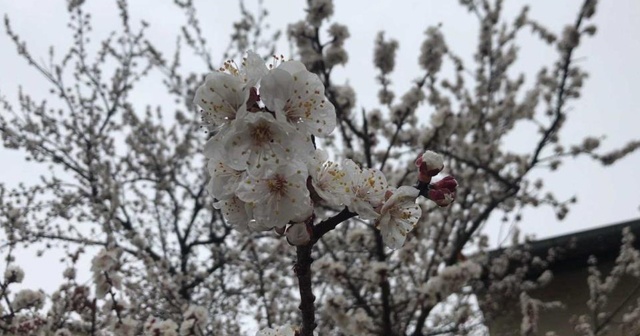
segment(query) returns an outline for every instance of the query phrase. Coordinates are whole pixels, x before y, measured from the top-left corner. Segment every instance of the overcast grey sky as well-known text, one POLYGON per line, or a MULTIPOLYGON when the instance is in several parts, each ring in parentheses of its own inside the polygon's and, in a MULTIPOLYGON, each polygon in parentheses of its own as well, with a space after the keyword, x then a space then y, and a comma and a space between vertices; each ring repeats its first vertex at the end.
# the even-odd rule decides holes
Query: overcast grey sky
MULTIPOLYGON (((578 143, 586 135, 607 136, 602 148, 609 149, 622 145, 628 140, 639 137, 640 116, 637 105, 640 70, 636 61, 640 59, 640 2, 636 0, 600 1, 595 20, 599 30, 594 38, 586 40, 575 55, 590 74, 580 100, 572 106, 562 138, 564 144, 578 143)), ((392 77, 394 87, 400 95, 420 73, 417 63, 418 52, 427 26, 441 23, 448 45, 465 60, 471 60, 478 35, 476 17, 466 12, 456 1, 426 0, 360 1, 336 0, 333 20, 350 26, 351 38, 345 43, 351 62, 336 74, 337 81, 349 81, 358 95, 357 107, 375 107, 378 87, 373 84, 375 75, 372 63, 373 42, 378 31, 385 30, 387 37, 398 39, 400 43, 396 70, 392 77)), ((572 208, 565 221, 559 223, 550 209, 542 208, 525 211, 521 231, 543 237, 566 233, 640 217, 640 153, 636 153, 612 167, 605 168, 586 158, 570 161, 553 174, 539 171, 547 186, 563 198, 577 195, 579 203, 572 208)), ((0 4, 0 12, 8 14, 15 30, 27 41, 32 52, 46 60, 49 45, 68 46, 71 38, 66 27, 66 2, 61 0, 3 0, 0 4)), ((45 81, 17 55, 8 38, 3 34, 0 38, 0 94, 14 101, 19 84, 36 97, 49 98, 45 81)), ((184 18, 168 0, 132 0, 131 5, 132 23, 142 18, 151 23, 150 38, 168 52, 174 47, 176 34, 184 18)), ((238 19, 238 9, 234 1, 196 1, 204 30, 215 55, 221 55, 227 43, 232 21, 238 19)), ((582 1, 574 0, 532 0, 530 16, 559 33, 565 24, 573 22, 582 1)), ((1 170, 0 179, 10 185, 22 181, 34 181, 41 168, 25 163, 21 155, 0 148, 1 170)), ((522 38, 522 50, 518 68, 531 76, 542 64, 551 64, 556 58, 556 52, 526 34, 522 38)), ((264 0, 271 13, 269 21, 274 28, 284 29, 286 25, 304 17, 303 1, 264 0)), ((95 42, 106 36, 118 23, 114 1, 87 0, 94 18, 95 42)), ((148 82, 137 92, 140 102, 155 103, 164 90, 161 84, 148 82)), ((525 1, 505 0, 506 17, 513 17, 525 1)), ((517 138, 509 147, 524 151, 532 145, 517 138)), ((206 72, 200 63, 186 64, 190 68, 206 72)), ((289 48, 283 39, 279 53, 288 54, 289 48)), ((499 218, 493 218, 490 230, 497 232, 499 218)), ((423 106, 421 113, 429 114, 429 110, 423 106)), ((256 2, 251 0, 246 3, 252 8, 256 2)))

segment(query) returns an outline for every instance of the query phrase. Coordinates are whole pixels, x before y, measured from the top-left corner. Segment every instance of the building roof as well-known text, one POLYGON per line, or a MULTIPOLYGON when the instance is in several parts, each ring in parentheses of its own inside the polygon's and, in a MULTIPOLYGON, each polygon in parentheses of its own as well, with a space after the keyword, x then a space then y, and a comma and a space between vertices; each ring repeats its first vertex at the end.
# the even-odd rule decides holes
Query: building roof
MULTIPOLYGON (((528 250, 532 257, 539 257, 546 261, 550 249, 554 248, 557 258, 549 264, 549 269, 555 272, 579 268, 584 268, 588 266, 588 261, 590 256, 595 256, 599 264, 613 261, 618 256, 620 249, 623 228, 629 227, 631 231, 636 237, 634 244, 634 248, 640 248, 640 218, 615 224, 604 226, 589 230, 577 232, 540 240, 528 243, 528 250)), ((490 258, 500 255, 504 249, 490 251, 490 258)), ((536 274, 529 274, 529 276, 536 276, 536 274)))

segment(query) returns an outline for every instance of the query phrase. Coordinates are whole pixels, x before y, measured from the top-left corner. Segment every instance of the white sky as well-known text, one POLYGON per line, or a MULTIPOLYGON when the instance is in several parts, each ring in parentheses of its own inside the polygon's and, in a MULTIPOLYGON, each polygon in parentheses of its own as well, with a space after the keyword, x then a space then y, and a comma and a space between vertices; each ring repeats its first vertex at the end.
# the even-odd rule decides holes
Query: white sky
MULTIPOLYGON (((636 63, 640 56, 640 23, 640 3, 636 0, 600 1, 595 20, 599 30, 594 38, 585 40, 575 55, 590 74, 579 101, 573 105, 561 137, 564 144, 578 143, 587 135, 606 136, 603 149, 618 147, 633 138, 639 138, 640 113, 636 105, 640 71, 636 63)), ((351 60, 348 65, 337 73, 337 83, 347 80, 354 88, 358 96, 357 107, 375 107, 378 87, 373 82, 375 75, 372 64, 373 42, 378 31, 385 30, 386 36, 400 41, 396 70, 392 78, 399 97, 421 73, 417 65, 418 52, 428 26, 442 23, 446 40, 451 48, 466 60, 470 60, 475 49, 477 34, 477 19, 454 1, 427 0, 363 1, 336 0, 333 20, 350 26, 351 37, 345 44, 351 60)), ((536 234, 539 238, 577 231, 640 217, 640 153, 636 153, 607 169, 586 158, 568 162, 555 173, 539 172, 547 186, 563 199, 577 194, 578 204, 573 206, 565 221, 559 223, 549 208, 526 210, 521 228, 523 232, 536 234)), ((4 0, 0 2, 0 12, 8 14, 15 31, 21 34, 34 54, 46 59, 49 45, 68 46, 70 42, 66 25, 66 1, 4 0)), ((16 54, 14 47, 5 35, 0 35, 0 94, 15 100, 19 84, 36 97, 49 98, 45 81, 16 54)), ((131 6, 131 22, 136 23, 142 18, 151 23, 149 37, 167 52, 172 52, 179 26, 185 18, 169 1, 133 0, 131 6)), ((196 1, 203 28, 215 55, 219 58, 226 47, 232 21, 238 19, 238 9, 234 1, 196 1)), ((530 16, 557 32, 567 23, 573 22, 582 1, 533 0, 530 16)), ((22 155, 0 148, 1 171, 0 181, 13 185, 18 182, 36 181, 41 168, 24 162, 22 155)), ((519 69, 530 75, 543 64, 550 64, 556 60, 556 51, 523 33, 519 69)), ((271 13, 269 21, 274 28, 284 29, 286 25, 304 17, 303 1, 264 0, 271 13)), ((95 43, 118 24, 114 1, 87 0, 94 18, 95 43)), ((137 92, 140 103, 162 104, 157 95, 164 93, 162 85, 148 81, 137 92)), ((507 0, 505 6, 506 16, 512 18, 522 5, 529 2, 507 0)), ((519 138, 508 146, 525 152, 532 145, 519 138)), ((492 232, 497 232, 500 218, 494 218, 490 225, 492 232)), ((189 68, 207 72, 199 63, 192 63, 189 68)), ((280 53, 288 55, 288 44, 281 43, 280 53)), ((427 116, 430 110, 424 106, 419 111, 427 116)), ((256 1, 251 0, 246 3, 252 8, 256 1)))

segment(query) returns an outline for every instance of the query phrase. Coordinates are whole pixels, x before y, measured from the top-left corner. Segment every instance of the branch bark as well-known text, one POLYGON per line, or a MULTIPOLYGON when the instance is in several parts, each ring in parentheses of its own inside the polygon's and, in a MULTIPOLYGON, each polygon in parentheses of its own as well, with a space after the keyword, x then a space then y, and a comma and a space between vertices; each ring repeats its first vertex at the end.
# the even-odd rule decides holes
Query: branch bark
POLYGON ((297 259, 294 268, 295 273, 298 279, 298 282, 301 301, 299 308, 301 312, 303 321, 300 336, 313 336, 313 332, 317 325, 315 321, 315 297, 312 291, 311 270, 310 266, 313 261, 311 254, 313 244, 310 244, 302 246, 297 246, 296 251, 297 259))

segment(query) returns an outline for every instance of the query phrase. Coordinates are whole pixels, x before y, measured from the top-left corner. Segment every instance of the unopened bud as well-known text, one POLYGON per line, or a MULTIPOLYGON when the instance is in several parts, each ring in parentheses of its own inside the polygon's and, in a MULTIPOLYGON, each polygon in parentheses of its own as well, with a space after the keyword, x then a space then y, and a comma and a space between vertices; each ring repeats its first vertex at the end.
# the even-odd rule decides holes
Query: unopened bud
POLYGON ((428 194, 428 198, 433 201, 439 206, 441 207, 445 207, 451 204, 455 199, 455 192, 451 192, 445 189, 440 190, 436 189, 434 190, 429 190, 428 194))
POLYGON ((432 151, 426 151, 425 153, 418 157, 415 163, 419 170, 419 174, 418 179, 420 182, 429 183, 431 180, 431 178, 441 172, 444 167, 444 162, 442 156, 432 151))
POLYGON ((439 189, 446 189, 454 191, 456 190, 458 185, 457 181, 454 177, 449 175, 440 180, 432 185, 432 188, 439 189))
POLYGON ((297 223, 290 225, 287 229, 285 234, 287 241, 290 245, 296 246, 300 246, 305 245, 310 242, 312 233, 312 227, 305 223, 297 223))
POLYGON ((445 207, 451 204, 455 200, 456 192, 458 184, 453 176, 447 176, 439 181, 429 186, 429 190, 427 196, 430 200, 434 201, 438 206, 445 207))

